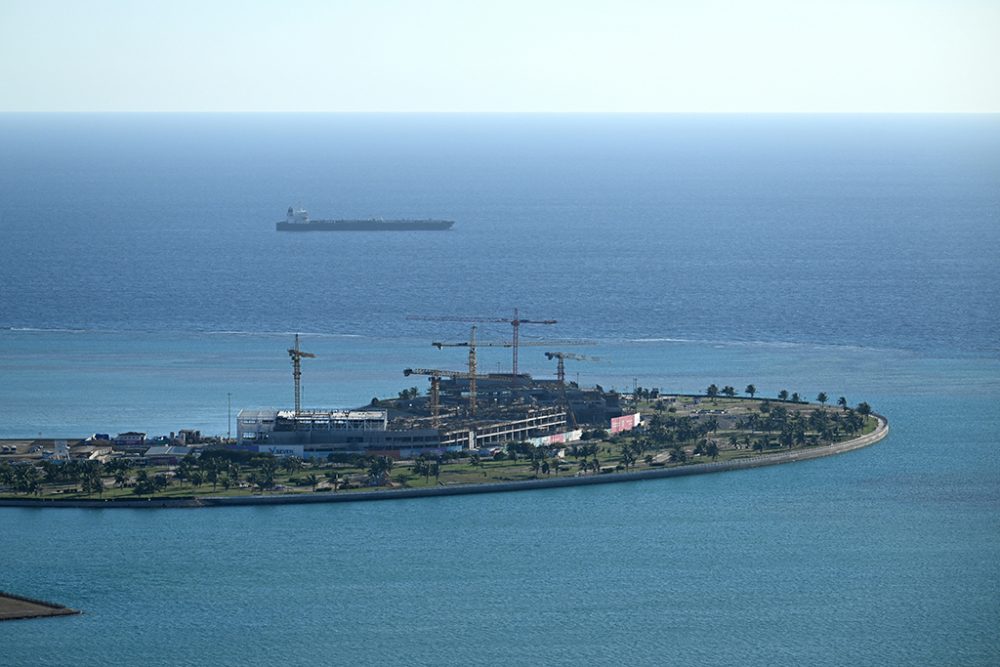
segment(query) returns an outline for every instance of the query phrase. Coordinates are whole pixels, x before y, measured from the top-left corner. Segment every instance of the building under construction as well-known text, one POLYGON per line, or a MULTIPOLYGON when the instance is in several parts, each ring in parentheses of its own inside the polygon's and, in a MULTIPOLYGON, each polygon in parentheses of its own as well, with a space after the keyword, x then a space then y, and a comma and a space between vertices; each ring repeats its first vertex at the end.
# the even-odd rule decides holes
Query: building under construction
POLYGON ((493 447, 516 441, 555 442, 578 438, 579 434, 567 433, 566 412, 552 407, 512 411, 504 418, 469 421, 446 418, 436 427, 430 426, 427 419, 411 416, 389 419, 389 409, 339 410, 303 410, 298 413, 288 410, 242 410, 238 418, 238 444, 255 448, 261 452, 286 456, 291 455, 306 458, 325 458, 332 454, 382 455, 405 459, 427 454, 493 447))
POLYGON ((434 344, 438 346, 469 346, 469 370, 405 369, 403 374, 428 376, 430 385, 426 395, 401 394, 400 398, 373 401, 371 405, 350 410, 303 409, 300 404, 301 359, 316 356, 300 350, 297 335, 294 347, 288 350, 293 367, 295 405, 292 410, 242 410, 237 417, 237 442, 240 447, 277 455, 311 458, 342 454, 384 455, 404 459, 450 451, 492 449, 513 442, 530 442, 538 446, 578 440, 584 428, 607 428, 611 419, 623 413, 617 394, 599 388, 584 390, 565 380, 564 359, 585 359, 579 355, 549 351, 545 356, 558 361, 556 380, 536 380, 526 373, 477 374, 475 363, 475 328, 469 344, 434 344))

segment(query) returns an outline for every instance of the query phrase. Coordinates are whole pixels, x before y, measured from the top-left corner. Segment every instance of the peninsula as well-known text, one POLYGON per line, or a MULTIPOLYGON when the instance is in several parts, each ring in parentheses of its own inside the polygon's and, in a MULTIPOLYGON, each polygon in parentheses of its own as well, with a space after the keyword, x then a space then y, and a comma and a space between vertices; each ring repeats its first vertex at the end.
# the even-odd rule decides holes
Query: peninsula
MULTIPOLYGON (((628 481, 734 470, 806 460, 849 451, 875 443, 888 434, 888 422, 865 403, 850 408, 843 398, 836 407, 826 405, 827 397, 821 393, 813 404, 781 391, 780 398, 737 397, 731 387, 710 386, 705 395, 668 395, 640 390, 628 398, 630 428, 621 428, 621 417, 606 428, 581 429, 573 442, 509 442, 501 446, 451 451, 424 452, 412 457, 334 453, 320 459, 252 451, 221 442, 189 451, 175 460, 120 456, 103 463, 95 460, 21 460, 0 462, 0 506, 93 507, 202 507, 230 505, 335 502, 508 491, 628 481)), ((382 406, 410 400, 409 391, 397 399, 378 401, 382 406)))

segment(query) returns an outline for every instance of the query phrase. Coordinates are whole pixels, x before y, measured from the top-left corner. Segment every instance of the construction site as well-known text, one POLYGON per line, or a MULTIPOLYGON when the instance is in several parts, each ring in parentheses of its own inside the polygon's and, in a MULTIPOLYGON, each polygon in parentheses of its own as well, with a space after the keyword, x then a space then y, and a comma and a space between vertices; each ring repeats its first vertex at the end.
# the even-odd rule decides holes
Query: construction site
POLYGON ((294 405, 292 409, 242 410, 237 417, 237 447, 276 455, 315 458, 358 454, 406 459, 452 451, 494 451, 516 441, 541 446, 577 441, 586 429, 621 431, 638 425, 638 415, 626 409, 618 394, 597 387, 586 389, 566 379, 566 362, 597 361, 594 357, 558 350, 563 346, 586 345, 587 341, 559 340, 521 342, 520 331, 522 325, 553 325, 557 321, 521 319, 515 309, 513 318, 413 317, 409 319, 471 323, 468 341, 430 343, 436 348, 466 348, 468 358, 461 369, 402 368, 403 377, 428 377, 427 392, 403 390, 397 398, 375 399, 371 404, 354 409, 318 409, 301 407, 302 360, 317 356, 301 349, 298 335, 288 353, 293 369, 294 405), (555 378, 537 379, 518 370, 518 356, 521 347, 544 348, 544 357, 554 364, 555 378), (481 373, 477 366, 477 347, 504 347, 512 350, 511 372, 481 373), (477 341, 477 323, 508 323, 512 328, 511 340, 477 341))

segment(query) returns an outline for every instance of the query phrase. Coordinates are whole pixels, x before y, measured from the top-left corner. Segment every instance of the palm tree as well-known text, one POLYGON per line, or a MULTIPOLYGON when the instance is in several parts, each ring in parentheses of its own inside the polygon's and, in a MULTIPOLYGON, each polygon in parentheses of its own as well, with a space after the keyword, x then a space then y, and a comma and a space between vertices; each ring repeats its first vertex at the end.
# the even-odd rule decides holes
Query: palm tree
POLYGON ((161 473, 156 475, 152 480, 154 488, 154 490, 159 491, 165 490, 169 485, 169 481, 166 475, 161 473))
POLYGON ((212 484, 213 492, 216 490, 219 477, 219 468, 217 464, 213 462, 208 467, 205 473, 206 480, 212 484))
POLYGON ((634 466, 636 460, 636 456, 631 447, 625 446, 622 451, 621 461, 626 471, 628 470, 630 466, 634 466))
POLYGON ((33 465, 21 466, 15 473, 15 490, 30 494, 36 494, 40 492, 41 488, 41 476, 37 468, 33 465))
POLYGON ((816 400, 822 404, 823 406, 827 402, 828 398, 827 394, 824 392, 820 392, 817 396, 816 400))
POLYGON ((752 399, 757 391, 757 388, 752 384, 748 384, 745 390, 745 393, 749 395, 752 399))
POLYGON ((14 469, 9 463, 5 462, 0 463, 0 485, 7 486, 13 485, 16 477, 14 469))
POLYGON ((368 473, 370 478, 375 485, 381 485, 386 481, 393 466, 393 460, 387 456, 372 457, 368 461, 368 473))
POLYGON ((309 473, 305 478, 305 483, 310 486, 313 492, 315 492, 320 479, 318 477, 315 473, 309 473))
POLYGON ((273 458, 264 460, 261 466, 261 475, 258 480, 258 483, 262 489, 268 489, 274 486, 274 481, 277 468, 277 463, 273 458))
POLYGON ((866 419, 872 412, 870 405, 866 402, 862 402, 857 405, 856 412, 866 419))
POLYGON ((717 460, 719 453, 719 448, 717 442, 714 440, 710 440, 705 448, 704 453, 708 456, 712 457, 713 462, 717 460))
POLYGON ((838 400, 838 404, 842 409, 842 410, 846 411, 848 403, 846 398, 844 396, 840 396, 838 400))
POLYGON ((95 492, 103 496, 104 485, 100 470, 96 467, 92 467, 86 471, 82 479, 83 492, 89 495, 95 492))
POLYGON ((429 478, 433 471, 432 468, 431 463, 424 454, 421 454, 414 463, 414 473, 418 475, 423 474, 425 477, 425 482, 429 483, 429 478))

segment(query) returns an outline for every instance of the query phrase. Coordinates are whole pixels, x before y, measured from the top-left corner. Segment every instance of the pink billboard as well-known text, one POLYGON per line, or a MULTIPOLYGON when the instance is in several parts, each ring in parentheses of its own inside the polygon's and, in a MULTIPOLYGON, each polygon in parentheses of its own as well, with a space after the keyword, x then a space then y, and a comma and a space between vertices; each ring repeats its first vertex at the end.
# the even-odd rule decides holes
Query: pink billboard
POLYGON ((611 419, 610 432, 613 434, 631 430, 638 426, 641 420, 640 413, 636 413, 620 416, 611 419))

